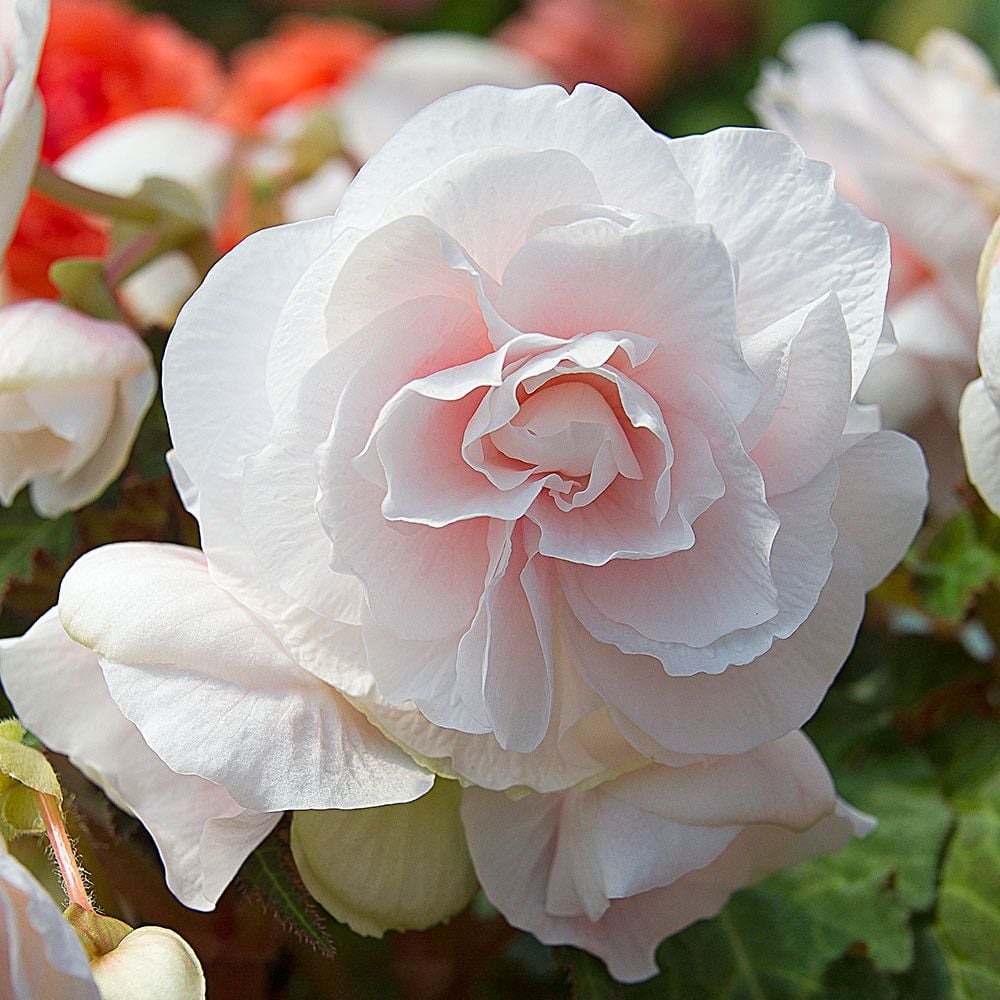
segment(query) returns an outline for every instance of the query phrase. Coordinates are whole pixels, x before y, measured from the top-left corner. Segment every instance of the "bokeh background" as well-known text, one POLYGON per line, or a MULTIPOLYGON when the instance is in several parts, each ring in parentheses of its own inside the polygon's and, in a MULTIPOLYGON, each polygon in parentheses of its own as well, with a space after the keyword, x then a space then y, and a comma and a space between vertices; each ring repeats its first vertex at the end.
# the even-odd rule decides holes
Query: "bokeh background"
MULTIPOLYGON (((650 983, 618 990, 583 953, 553 952, 505 925, 482 896, 450 925, 423 933, 364 940, 332 921, 296 889, 283 829, 252 856, 214 914, 186 912, 168 893, 152 846, 137 822, 119 812, 64 762, 56 762, 71 799, 85 860, 98 898, 126 921, 175 927, 193 944, 207 972, 210 1000, 302 1000, 323 997, 351 1000, 502 1000, 513 997, 547 1000, 753 1000, 938 1000, 1000 997, 1000 918, 996 914, 1000 827, 996 679, 999 660, 962 645, 964 625, 973 614, 1000 640, 1000 525, 969 494, 967 508, 927 541, 876 594, 855 651, 807 732, 818 743, 844 797, 880 817, 877 833, 832 858, 812 862, 737 895, 717 919, 700 923, 666 942, 658 953, 663 975, 650 983), (928 634, 901 634, 888 629, 889 609, 901 606, 922 614, 928 634), (959 982, 957 969, 975 969, 959 982)), ((163 11, 226 53, 267 34, 280 19, 299 15, 360 17, 392 31, 461 31, 519 41, 577 68, 577 77, 622 89, 656 129, 672 136, 756 123, 746 101, 763 64, 796 28, 820 21, 842 21, 862 37, 880 39, 910 51, 927 30, 944 25, 970 36, 1000 66, 1000 0, 376 0, 131 0, 138 9, 163 11)), ((5 590, 0 607, 0 635, 17 635, 51 604, 72 552, 121 539, 142 538, 198 544, 193 524, 181 511, 161 463, 168 439, 159 406, 142 429, 132 476, 78 516, 53 523, 41 555, 18 551, 31 569, 5 590)), ((16 538, 23 525, 8 513, 0 538, 16 538)), ((42 876, 52 868, 41 852, 32 867, 42 876)), ((159 356, 164 336, 154 332, 148 340, 159 356)))
POLYGON ((655 127, 669 135, 683 135, 727 125, 755 124, 745 100, 765 59, 776 55, 782 41, 797 28, 818 21, 841 21, 863 37, 880 39, 910 51, 930 28, 945 26, 964 33, 984 48, 996 65, 1000 65, 1000 3, 995 0, 533 0, 227 0, 136 0, 134 7, 167 12, 193 32, 227 51, 266 32, 276 19, 297 14, 356 16, 394 31, 455 30, 487 35, 526 31, 524 22, 530 18, 532 34, 546 37, 540 44, 573 52, 580 64, 590 61, 593 76, 608 62, 631 63, 619 76, 643 76, 640 93, 627 94, 655 127), (602 36, 587 38, 584 22, 612 26, 602 36))

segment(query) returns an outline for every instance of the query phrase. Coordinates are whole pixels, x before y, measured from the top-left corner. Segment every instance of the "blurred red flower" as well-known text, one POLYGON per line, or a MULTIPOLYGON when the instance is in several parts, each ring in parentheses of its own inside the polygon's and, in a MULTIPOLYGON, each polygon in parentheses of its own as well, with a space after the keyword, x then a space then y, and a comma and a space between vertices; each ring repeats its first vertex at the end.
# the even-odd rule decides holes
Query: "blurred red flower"
POLYGON ((42 56, 38 79, 47 114, 42 158, 51 161, 104 126, 132 114, 158 108, 180 108, 209 113, 222 95, 224 77, 220 58, 209 45, 190 36, 163 14, 139 14, 116 0, 53 0, 49 30, 42 56))
POLYGON ((242 130, 251 130, 271 111, 311 94, 327 90, 344 82, 361 68, 380 40, 380 36, 374 28, 352 20, 323 20, 303 17, 284 20, 270 37, 246 43, 234 56, 228 89, 220 113, 223 122, 242 130))
POLYGON ((498 38, 552 68, 564 85, 571 88, 581 81, 595 83, 618 92, 638 105, 660 95, 673 77, 703 68, 730 56, 751 34, 755 4, 737 0, 529 0, 521 11, 499 28, 498 38))

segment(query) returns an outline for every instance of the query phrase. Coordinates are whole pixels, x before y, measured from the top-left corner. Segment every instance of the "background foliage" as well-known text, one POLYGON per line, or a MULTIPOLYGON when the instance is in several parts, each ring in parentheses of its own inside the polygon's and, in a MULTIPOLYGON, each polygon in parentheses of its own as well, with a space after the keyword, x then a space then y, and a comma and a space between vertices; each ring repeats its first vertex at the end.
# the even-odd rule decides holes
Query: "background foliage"
MULTIPOLYGON (((284 828, 253 855, 214 915, 192 914, 175 903, 164 888, 155 855, 139 825, 112 807, 82 778, 61 765, 96 889, 103 900, 116 899, 123 918, 175 927, 190 940, 206 965, 211 997, 380 998, 503 997, 657 1000, 799 1000, 1000 998, 1000 769, 998 765, 1000 693, 996 640, 1000 639, 1000 523, 964 492, 959 513, 946 524, 926 529, 906 562, 874 596, 856 649, 808 732, 821 749, 843 797, 880 818, 877 831, 837 855, 807 864, 736 895, 718 918, 701 922, 664 943, 658 955, 663 975, 637 987, 616 987, 597 960, 568 948, 551 951, 507 927, 482 897, 448 927, 374 941, 358 938, 328 918, 305 894, 291 865, 284 828)), ((179 505, 161 459, 169 441, 159 400, 144 424, 132 465, 99 503, 53 522, 38 520, 23 496, 0 519, 0 635, 18 634, 54 602, 61 574, 78 554, 104 542, 139 538, 197 543, 196 526, 179 505)), ((710 75, 680 83, 645 110, 654 127, 674 135, 753 121, 744 101, 764 60, 794 28, 813 21, 841 19, 860 34, 910 47, 927 28, 943 23, 968 33, 1000 63, 1000 3, 969 0, 761 0, 744 50, 710 75)), ((274 2, 243 0, 146 0, 138 6, 163 10, 225 50, 265 31, 277 12, 274 2)), ((465 30, 487 34, 517 6, 512 0, 442 0, 410 23, 358 9, 389 28, 465 30)), ((164 335, 150 342, 159 356, 164 335)))

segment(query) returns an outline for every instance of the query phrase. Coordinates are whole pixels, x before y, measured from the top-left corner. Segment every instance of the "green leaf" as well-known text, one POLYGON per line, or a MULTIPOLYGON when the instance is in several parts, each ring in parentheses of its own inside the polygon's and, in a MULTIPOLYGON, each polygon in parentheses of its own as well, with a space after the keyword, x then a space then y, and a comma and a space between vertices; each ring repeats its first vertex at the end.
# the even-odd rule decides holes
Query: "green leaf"
POLYGON ((30 579, 33 573, 36 556, 43 551, 59 561, 68 558, 74 540, 74 522, 71 513, 54 520, 43 519, 33 511, 26 492, 17 497, 10 508, 0 513, 0 603, 13 583, 30 579))
POLYGON ((657 953, 662 975, 647 985, 626 989, 626 996, 654 1000, 724 1000, 832 1000, 857 996, 890 997, 897 995, 896 976, 908 972, 916 957, 912 915, 934 905, 937 864, 953 816, 937 785, 936 774, 929 762, 887 727, 889 716, 869 675, 855 663, 858 679, 834 689, 809 730, 828 763, 840 792, 850 803, 876 816, 880 825, 865 839, 852 841, 839 853, 814 860, 777 874, 758 886, 736 894, 718 918, 699 923, 666 941, 657 953))
POLYGON ((971 510, 961 510, 934 535, 921 553, 911 553, 906 564, 915 573, 915 583, 924 598, 926 608, 930 613, 958 622, 967 613, 975 599, 991 582, 1000 579, 1000 555, 995 546, 996 527, 992 522, 996 520, 979 517, 971 510))
POLYGON ((572 1000, 616 1000, 624 996, 622 987, 612 979, 603 962, 586 952, 575 948, 564 947, 557 950, 556 959, 566 968, 570 983, 572 1000))
POLYGON ((1000 997, 1000 773, 984 790, 982 797, 967 799, 960 803, 958 821, 948 849, 942 871, 935 934, 945 956, 952 979, 953 996, 958 1000, 995 1000, 1000 997))
POLYGON ((326 958, 334 958, 335 951, 328 921, 312 900, 298 876, 284 835, 286 831, 280 829, 250 854, 240 871, 239 878, 242 889, 277 918, 285 929, 313 947, 326 958))
MULTIPOLYGON (((938 860, 953 816, 939 788, 937 774, 923 754, 905 744, 895 732, 885 727, 881 706, 861 700, 867 681, 866 677, 849 689, 832 689, 816 718, 805 728, 829 766, 839 793, 855 806, 875 816, 880 824, 866 839, 849 844, 840 854, 811 863, 840 870, 847 879, 865 878, 875 885, 883 883, 902 910, 924 910, 933 904, 938 860)), ((894 968, 896 962, 890 961, 882 967, 894 968)))
POLYGON ((25 734, 25 730, 16 719, 8 719, 0 723, 0 773, 27 788, 53 797, 58 801, 62 801, 62 792, 54 770, 45 755, 39 750, 24 744, 22 740, 25 734))
POLYGON ((78 257, 58 260, 50 267, 49 278, 60 292, 62 303, 98 319, 113 321, 122 321, 121 311, 107 283, 103 259, 78 257))

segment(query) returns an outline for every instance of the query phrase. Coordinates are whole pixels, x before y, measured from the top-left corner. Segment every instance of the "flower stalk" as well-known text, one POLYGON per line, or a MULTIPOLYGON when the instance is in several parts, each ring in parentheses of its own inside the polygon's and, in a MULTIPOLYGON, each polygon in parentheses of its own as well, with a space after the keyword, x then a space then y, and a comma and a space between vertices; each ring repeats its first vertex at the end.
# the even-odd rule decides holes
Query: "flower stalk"
POLYGON ((53 796, 36 791, 36 799, 64 886, 70 905, 74 904, 84 910, 92 911, 94 907, 89 897, 78 862, 65 825, 59 804, 53 796))
POLYGON ((127 221, 149 224, 159 221, 160 211, 157 206, 145 203, 134 198, 127 198, 98 191, 76 183, 60 175, 48 165, 41 163, 36 168, 33 180, 33 186, 37 192, 45 197, 82 212, 127 221))

